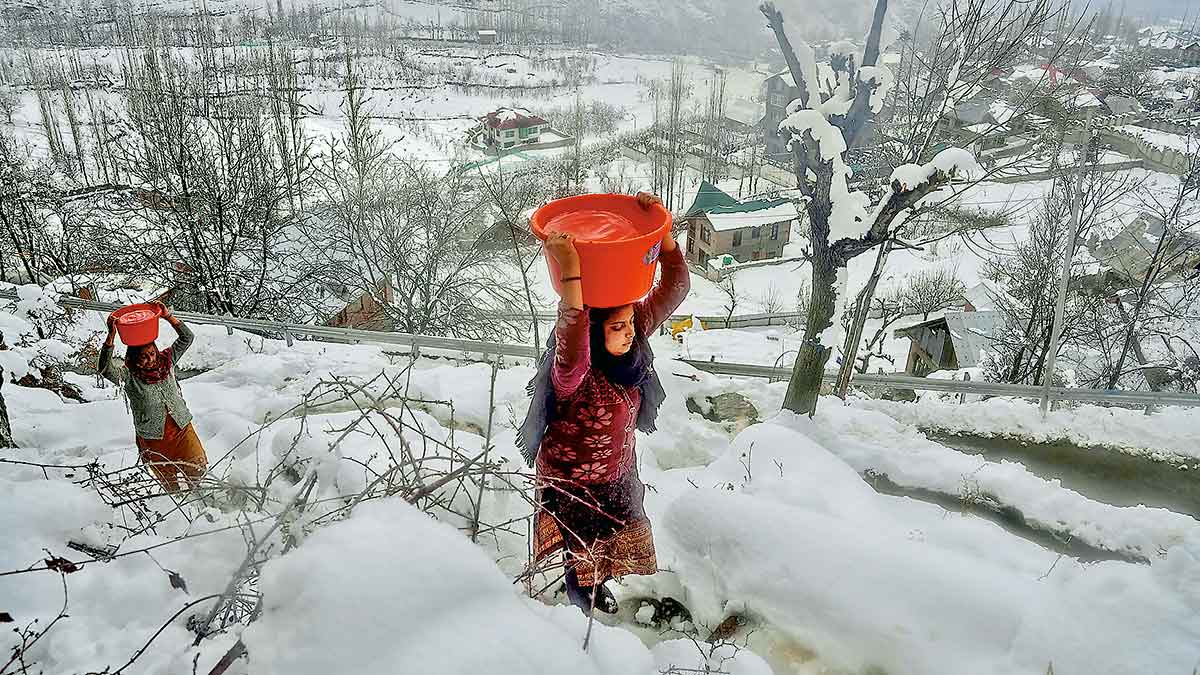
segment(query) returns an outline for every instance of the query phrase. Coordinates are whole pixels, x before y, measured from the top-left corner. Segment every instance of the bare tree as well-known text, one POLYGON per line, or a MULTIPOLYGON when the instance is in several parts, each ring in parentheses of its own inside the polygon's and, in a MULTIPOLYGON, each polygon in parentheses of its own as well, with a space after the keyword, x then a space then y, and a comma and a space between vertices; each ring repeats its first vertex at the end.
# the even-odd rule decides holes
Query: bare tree
POLYGON ((902 302, 911 313, 920 313, 926 321, 931 313, 949 308, 962 299, 966 289, 955 273, 944 269, 922 271, 910 279, 903 292, 902 302))
POLYGON ((285 211, 291 177, 272 138, 268 110, 262 98, 251 94, 261 87, 256 75, 245 82, 240 76, 249 66, 215 47, 198 49, 199 73, 164 48, 156 46, 130 56, 124 74, 130 128, 112 146, 120 175, 130 187, 109 206, 121 216, 96 222, 95 240, 115 266, 175 290, 174 302, 181 308, 243 316, 286 316, 300 321, 312 317, 311 297, 315 279, 309 267, 306 243, 298 238, 293 215, 285 211))
POLYGON ((718 287, 722 292, 725 298, 723 308, 726 313, 726 328, 731 327, 730 322, 739 304, 741 297, 737 290, 734 275, 731 273, 722 278, 718 284, 718 287))
POLYGON ((10 86, 0 87, 0 115, 8 125, 13 124, 14 115, 19 108, 20 104, 20 97, 16 91, 10 86))
POLYGON ((766 290, 761 293, 757 299, 757 308, 759 312, 767 314, 776 314, 784 312, 787 308, 787 304, 782 295, 778 287, 772 282, 766 290))
POLYGON ((1126 49, 1119 53, 1116 68, 1106 72, 1100 82, 1101 86, 1111 93, 1139 100, 1143 100, 1153 95, 1158 86, 1151 74, 1152 60, 1146 50, 1140 48, 1126 49))
MULTIPOLYGON (((1127 313, 1124 307, 1127 294, 1117 294, 1115 299, 1126 325, 1116 361, 1107 381, 1107 389, 1115 388, 1124 373, 1125 362, 1131 350, 1135 348, 1140 352, 1137 338, 1146 308, 1153 301, 1155 287, 1163 281, 1180 276, 1193 278, 1198 271, 1190 268, 1200 256, 1200 211, 1187 196, 1188 186, 1186 177, 1200 168, 1200 152, 1193 152, 1189 157, 1190 166, 1174 192, 1164 195, 1155 190, 1144 190, 1143 206, 1159 225, 1156 232, 1147 231, 1139 241, 1148 255, 1146 267, 1132 295, 1133 307, 1127 313)), ((1139 363, 1145 362, 1139 353, 1139 363)))
POLYGON ((877 66, 887 0, 877 0, 862 57, 836 53, 827 64, 816 64, 811 48, 801 42, 795 50, 785 31, 783 15, 768 1, 759 6, 779 43, 798 93, 779 129, 790 134, 794 171, 799 189, 805 197, 812 245, 813 295, 803 340, 783 406, 799 413, 814 413, 824 368, 832 350, 821 343, 821 335, 831 326, 838 302, 837 275, 849 260, 894 238, 895 228, 915 205, 951 178, 966 159, 961 153, 945 154, 926 162, 942 116, 990 75, 997 63, 1006 63, 1022 54, 1053 13, 1049 0, 1019 5, 975 0, 947 5, 940 16, 940 38, 931 43, 940 55, 940 65, 928 68, 930 84, 917 104, 905 106, 905 117, 898 126, 900 139, 905 137, 909 166, 897 171, 883 199, 873 206, 868 196, 849 187, 845 151, 865 141, 865 130, 883 109, 891 79, 890 73, 877 66))
POLYGON ((507 259, 480 240, 481 231, 494 221, 490 196, 456 171, 440 177, 422 165, 396 159, 371 118, 368 99, 351 66, 346 83, 344 133, 330 141, 326 160, 318 170, 322 203, 318 216, 306 227, 323 260, 327 286, 345 288, 344 295, 368 298, 381 309, 391 327, 405 332, 484 339, 504 337, 519 331, 523 321, 495 319, 496 312, 515 315, 528 297, 506 280, 514 270, 507 259))

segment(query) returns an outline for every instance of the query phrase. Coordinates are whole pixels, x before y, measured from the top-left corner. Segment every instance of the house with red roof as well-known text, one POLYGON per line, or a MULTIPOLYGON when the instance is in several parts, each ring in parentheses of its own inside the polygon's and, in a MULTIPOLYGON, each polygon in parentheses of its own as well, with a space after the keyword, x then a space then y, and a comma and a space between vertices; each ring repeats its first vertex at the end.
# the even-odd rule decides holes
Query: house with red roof
POLYGON ((524 145, 533 145, 540 141, 542 133, 551 130, 551 124, 543 118, 534 114, 526 109, 505 107, 490 113, 480 119, 483 129, 483 143, 490 148, 502 150, 524 145))

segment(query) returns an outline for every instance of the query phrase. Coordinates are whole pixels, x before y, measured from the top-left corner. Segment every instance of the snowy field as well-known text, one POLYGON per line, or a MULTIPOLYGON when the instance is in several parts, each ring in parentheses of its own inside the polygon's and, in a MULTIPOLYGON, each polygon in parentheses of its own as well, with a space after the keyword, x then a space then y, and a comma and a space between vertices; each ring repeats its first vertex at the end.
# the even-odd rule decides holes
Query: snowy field
MULTIPOLYGON (((708 667, 736 675, 885 672, 897 674, 1026 673, 1190 673, 1200 653, 1200 522, 1162 509, 1109 507, 1031 475, 1019 465, 991 463, 944 448, 881 413, 828 401, 814 420, 777 414, 785 386, 710 377, 672 360, 673 346, 658 342, 659 368, 669 394, 657 433, 638 438, 640 466, 662 571, 653 577, 631 578, 615 590, 624 603, 620 617, 589 627, 581 614, 548 591, 531 600, 519 579, 528 558, 520 461, 512 424, 523 416, 529 365, 506 362, 490 391, 490 366, 424 359, 416 361, 372 347, 279 342, 201 325, 184 366, 207 371, 181 383, 221 489, 209 504, 148 500, 159 522, 147 532, 131 507, 95 490, 81 464, 138 476, 130 419, 116 389, 73 375, 88 402, 66 402, 47 390, 4 386, 18 448, 0 453, 0 525, 11 545, 0 550, 0 571, 32 570, 0 577, 0 598, 16 626, 47 625, 66 604, 66 614, 25 655, 47 674, 118 669, 149 642, 124 673, 207 672, 240 635, 250 654, 228 673, 390 673, 400 663, 422 673, 680 673, 708 667), (469 540, 464 521, 448 506, 427 517, 398 497, 347 504, 390 465, 387 442, 442 443, 472 457, 486 448, 489 417, 495 474, 482 493, 481 521, 518 523, 469 540), (1025 513, 1030 520, 1109 550, 1140 553, 1148 562, 1081 563, 1016 536, 989 521, 908 498, 878 495, 859 475, 870 468, 901 483, 951 491, 967 480, 1025 513), (212 636, 193 648, 189 618, 204 617, 242 562, 250 540, 260 540, 262 614, 245 629, 212 636), (395 398, 379 402, 382 412, 408 410, 409 427, 376 435, 345 434, 360 408, 305 398, 322 382, 369 383, 358 400, 378 390, 381 377, 407 377, 412 408, 395 398), (733 390, 747 395, 766 420, 746 428, 707 420, 685 406, 733 390), (643 601, 672 596, 691 610, 690 621, 654 626, 643 601), (311 478, 310 510, 289 520, 286 537, 269 526, 311 478), (729 615, 741 616, 742 626, 719 648, 702 642, 729 615), (66 542, 117 547, 111 562, 93 562, 66 542), (82 566, 65 576, 43 568, 56 555, 82 566), (258 497, 237 501, 238 488, 258 497)), ((60 342, 40 341, 7 352, 7 369, 21 359, 76 349, 101 331, 100 315, 84 314, 60 342)), ((6 336, 32 332, 24 313, 38 301, 31 295, 21 308, 0 313, 6 336)))

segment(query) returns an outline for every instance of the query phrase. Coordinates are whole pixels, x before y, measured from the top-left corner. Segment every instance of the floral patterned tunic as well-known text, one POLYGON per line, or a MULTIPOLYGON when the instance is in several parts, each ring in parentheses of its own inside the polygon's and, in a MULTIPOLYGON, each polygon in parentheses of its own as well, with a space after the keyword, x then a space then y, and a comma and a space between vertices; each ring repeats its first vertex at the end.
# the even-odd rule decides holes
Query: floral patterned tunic
MULTIPOLYGON (((640 390, 636 387, 627 387, 610 382, 601 371, 591 366, 588 310, 561 307, 555 329, 556 357, 551 376, 558 404, 538 454, 538 472, 580 483, 601 483, 615 481, 636 464, 634 432, 640 404, 640 390)), ((635 327, 639 335, 648 335, 657 329, 684 300, 690 285, 689 273, 681 249, 661 254, 662 278, 645 299, 635 304, 634 315, 635 327)))
MULTIPOLYGON (((588 310, 561 306, 555 330, 557 356, 550 375, 558 403, 536 458, 539 510, 535 528, 534 557, 539 562, 562 547, 568 550, 567 560, 583 586, 592 586, 628 574, 654 575, 657 565, 651 526, 642 506, 645 488, 636 471, 635 428, 641 402, 639 388, 616 385, 591 365, 588 310)), ((634 323, 639 334, 650 335, 679 306, 689 290, 690 276, 681 250, 661 253, 662 277, 646 299, 634 305, 634 323)))

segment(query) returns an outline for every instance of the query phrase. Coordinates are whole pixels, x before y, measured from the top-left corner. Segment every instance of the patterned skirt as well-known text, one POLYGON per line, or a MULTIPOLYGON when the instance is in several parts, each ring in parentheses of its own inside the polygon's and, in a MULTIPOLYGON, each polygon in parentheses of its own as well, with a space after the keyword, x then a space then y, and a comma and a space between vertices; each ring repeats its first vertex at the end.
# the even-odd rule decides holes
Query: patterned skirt
POLYGON ((582 586, 594 586, 612 578, 628 574, 653 575, 658 571, 651 526, 643 507, 645 488, 633 467, 615 481, 605 483, 585 484, 549 475, 539 466, 537 495, 540 507, 537 515, 534 546, 535 562, 539 562, 560 549, 567 550, 567 564, 573 567, 582 586))

